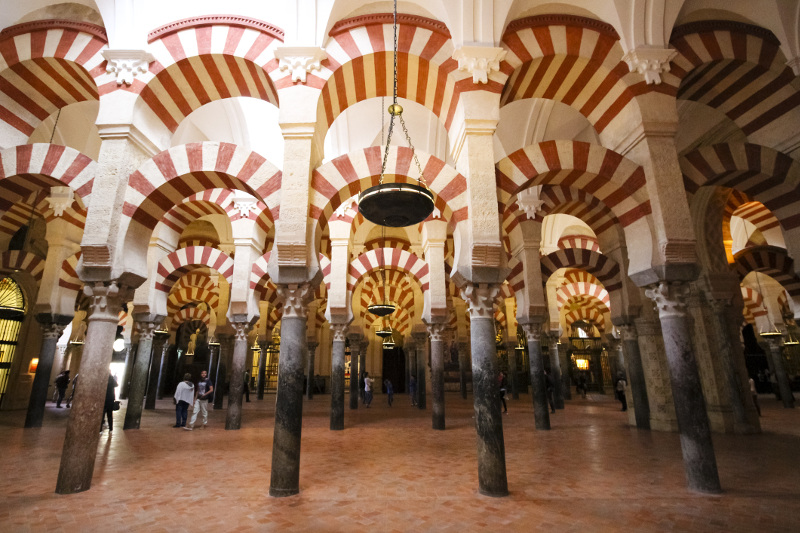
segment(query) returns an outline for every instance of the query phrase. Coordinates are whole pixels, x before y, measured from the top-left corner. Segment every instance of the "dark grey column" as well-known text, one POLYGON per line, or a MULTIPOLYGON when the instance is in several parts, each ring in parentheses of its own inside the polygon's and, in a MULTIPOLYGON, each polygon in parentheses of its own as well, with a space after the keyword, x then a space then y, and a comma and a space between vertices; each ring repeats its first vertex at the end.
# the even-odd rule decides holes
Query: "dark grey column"
POLYGON ((308 283, 295 286, 278 285, 278 292, 284 303, 281 332, 281 340, 272 457, 271 476, 269 494, 274 497, 290 496, 299 492, 300 459, 303 397, 303 377, 304 365, 307 355, 306 336, 308 304, 313 296, 313 291, 308 283))
POLYGON ((469 307, 470 321, 473 397, 477 438, 477 449, 479 492, 487 496, 500 497, 508 495, 508 491, 501 409, 498 397, 498 376, 495 340, 493 303, 499 291, 499 285, 478 285, 468 284, 462 288, 462 295, 469 307))
POLYGON ((794 398, 785 368, 783 358, 783 340, 782 336, 768 336, 770 352, 782 402, 785 408, 794 408, 794 398))
POLYGON ((224 405, 224 397, 226 393, 226 382, 230 367, 230 363, 232 357, 234 338, 231 334, 218 334, 217 337, 220 344, 219 351, 219 356, 217 366, 217 374, 215 382, 214 409, 222 409, 224 405))
POLYGON ((426 391, 427 346, 427 334, 423 332, 415 332, 413 335, 415 339, 416 351, 417 384, 418 394, 417 401, 419 410, 426 409, 427 389, 426 391))
POLYGON ((558 332, 551 332, 550 336, 549 353, 549 357, 551 368, 551 376, 553 383, 554 404, 556 409, 564 409, 565 405, 564 399, 562 373, 558 348, 559 340, 559 336, 558 332))
POLYGON ((165 393, 167 372, 168 356, 170 347, 169 334, 167 334, 167 337, 162 348, 161 359, 159 367, 157 395, 157 399, 163 399, 165 393))
MULTIPOLYGON (((369 341, 368 341, 366 336, 364 336, 361 345, 361 349, 359 355, 359 367, 360 375, 363 375, 366 371, 366 357, 369 345, 369 341)), ((360 387, 359 388, 359 392, 361 392, 360 387)), ((363 398, 362 401, 363 404, 363 398)))
POLYGON ((115 280, 110 282, 92 282, 84 284, 84 292, 89 299, 88 325, 80 370, 80 382, 75 391, 75 396, 67 426, 55 493, 66 494, 81 492, 90 489, 99 439, 101 419, 109 376, 109 371, 119 314, 123 303, 132 297, 133 289, 115 280))
POLYGON ((130 384, 135 357, 138 350, 138 348, 134 349, 131 343, 125 343, 125 357, 123 375, 120 383, 119 384, 119 399, 127 399, 129 395, 130 384))
POLYGON ((225 430, 238 430, 241 426, 242 401, 244 389, 244 377, 248 346, 247 335, 251 327, 248 322, 231 322, 234 332, 234 340, 233 357, 231 366, 230 381, 230 385, 225 430))
POLYGON ((307 341, 308 357, 308 372, 306 378, 306 396, 309 400, 313 399, 314 382, 315 374, 315 353, 319 343, 315 340, 309 340, 313 338, 309 338, 307 341))
POLYGON ((33 381, 25 423, 25 428, 41 427, 45 409, 57 342, 67 325, 72 321, 72 317, 61 315, 54 315, 43 313, 35 316, 41 326, 42 332, 42 341, 39 353, 39 361, 33 381))
POLYGON ((344 430, 344 397, 346 333, 348 326, 347 324, 330 324, 333 336, 332 344, 331 375, 331 397, 330 430, 344 430))
POLYGON ((561 389, 564 400, 571 400, 571 386, 572 384, 570 376, 570 368, 571 362, 568 356, 568 345, 559 341, 556 346, 560 363, 561 374, 561 389))
POLYGON ((469 353, 469 344, 465 341, 459 341, 458 345, 459 347, 459 372, 461 397, 466 400, 467 396, 467 373, 469 365, 469 361, 468 357, 469 353))
POLYGON ((123 428, 124 430, 140 428, 140 424, 147 378, 152 352, 154 335, 158 325, 164 318, 163 316, 139 315, 136 318, 136 326, 139 333, 139 339, 136 359, 131 377, 129 396, 123 428))
POLYGON ((445 430, 445 405, 444 382, 444 335, 446 327, 444 324, 428 324, 428 331, 430 335, 431 349, 431 384, 433 405, 432 406, 432 428, 436 430, 445 430))
POLYGON ((650 408, 638 339, 638 334, 634 323, 619 325, 621 336, 622 348, 627 368, 627 378, 633 401, 636 426, 640 429, 650 429, 650 408))
POLYGON ((410 351, 409 348, 411 344, 408 337, 405 337, 403 346, 402 346, 405 359, 405 378, 406 390, 408 390, 408 385, 410 382, 410 377, 412 374, 412 368, 411 363, 412 359, 410 355, 410 351))
POLYGON ((511 398, 515 400, 519 399, 518 371, 517 350, 516 352, 517 343, 514 341, 506 341, 506 348, 508 356, 508 380, 511 393, 511 398))
POLYGON ((721 489, 708 419, 698 370, 691 340, 691 333, 685 300, 689 284, 680 282, 661 282, 646 289, 646 295, 656 303, 659 313, 670 376, 671 385, 679 430, 684 463, 689 489, 709 493, 720 493, 721 489))
POLYGON ((153 345, 148 381, 144 406, 144 410, 154 410, 156 406, 156 399, 158 394, 158 390, 160 369, 162 365, 162 361, 165 355, 165 348, 167 344, 168 337, 168 333, 162 332, 156 330, 153 345))
POLYGON ((256 399, 263 400, 266 386, 266 363, 268 343, 266 341, 258 342, 259 346, 259 352, 257 376, 256 389, 256 399))
POLYGON ((534 410, 535 424, 535 428, 539 430, 550 430, 550 426, 549 409, 546 394, 546 386, 541 349, 541 322, 537 321, 521 325, 527 337, 529 353, 530 373, 532 388, 532 398, 534 410))
POLYGON ((348 338, 350 342, 350 353, 351 359, 349 387, 350 394, 349 405, 349 409, 358 409, 359 391, 359 384, 360 370, 358 365, 359 361, 359 356, 361 349, 361 342, 364 335, 358 334, 349 334, 348 338))

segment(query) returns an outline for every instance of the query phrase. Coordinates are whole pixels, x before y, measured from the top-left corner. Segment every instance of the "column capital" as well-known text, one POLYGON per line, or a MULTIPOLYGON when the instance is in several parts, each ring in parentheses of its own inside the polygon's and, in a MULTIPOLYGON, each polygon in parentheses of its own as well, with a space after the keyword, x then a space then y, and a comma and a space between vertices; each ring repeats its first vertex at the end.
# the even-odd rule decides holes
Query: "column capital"
POLYGON ((283 318, 307 318, 308 310, 308 304, 312 301, 314 292, 310 283, 302 283, 300 284, 281 284, 277 285, 277 294, 284 301, 283 310, 283 318))
POLYGON ((494 304, 500 289, 500 285, 483 283, 477 284, 468 283, 460 289, 462 297, 467 304, 470 315, 470 319, 481 318, 493 318, 494 314, 494 304))
POLYGON ((530 322, 532 323, 521 324, 522 328, 525 333, 528 342, 537 342, 537 343, 541 341, 541 322, 530 322))
POLYGON ((66 325, 53 322, 40 322, 43 338, 52 340, 53 339, 58 340, 64 332, 66 325))
POLYGON ((500 71, 500 62, 505 58, 507 51, 499 47, 471 46, 462 46, 455 50, 452 56, 458 63, 459 70, 465 70, 472 74, 474 84, 487 84, 489 76, 492 72, 500 71))
POLYGON ((636 325, 633 323, 624 323, 617 326, 621 336, 621 341, 638 341, 638 335, 636 325))
POLYGON ((67 186, 55 186, 50 188, 50 195, 45 198, 53 212, 55 217, 59 217, 63 216, 65 210, 73 204, 74 200, 74 193, 71 187, 67 186))
POLYGON ((107 63, 106 71, 107 73, 116 75, 116 82, 118 86, 124 84, 128 86, 132 84, 135 77, 147 73, 149 69, 149 64, 155 60, 151 53, 143 50, 106 49, 101 52, 102 56, 106 59, 107 63))
POLYGON ((333 334, 333 342, 345 342, 347 335, 349 324, 345 323, 331 323, 330 328, 333 334))
POLYGON ((687 309, 686 300, 689 290, 689 284, 682 282, 670 282, 662 281, 647 288, 645 292, 646 296, 652 300, 656 305, 661 319, 673 317, 683 317, 687 315, 687 309))
POLYGON ((677 50, 669 48, 664 48, 648 46, 640 46, 626 53, 622 59, 628 66, 630 72, 637 72, 645 78, 646 84, 652 84, 659 85, 662 81, 661 74, 670 71, 670 62, 677 54, 677 50))
POLYGON ((122 309, 123 303, 132 300, 134 288, 115 280, 110 281, 103 281, 85 282, 83 289, 84 295, 89 298, 89 306, 88 319, 115 322, 119 322, 119 313, 122 309))
POLYGON ((305 84, 307 80, 307 74, 313 71, 321 69, 321 61, 325 60, 328 56, 324 49, 319 47, 305 46, 283 46, 275 49, 275 56, 279 63, 279 70, 284 71, 288 70, 291 71, 292 82, 295 83, 299 82, 305 84))
POLYGON ((437 342, 444 341, 444 335, 446 328, 446 324, 436 323, 427 325, 428 333, 432 342, 437 342))
POLYGON ((248 322, 229 322, 234 331, 234 336, 235 341, 247 341, 247 336, 251 328, 251 324, 248 322))
POLYGON ((139 338, 140 341, 144 340, 148 340, 152 341, 159 324, 158 322, 150 321, 136 321, 136 328, 138 332, 139 338))

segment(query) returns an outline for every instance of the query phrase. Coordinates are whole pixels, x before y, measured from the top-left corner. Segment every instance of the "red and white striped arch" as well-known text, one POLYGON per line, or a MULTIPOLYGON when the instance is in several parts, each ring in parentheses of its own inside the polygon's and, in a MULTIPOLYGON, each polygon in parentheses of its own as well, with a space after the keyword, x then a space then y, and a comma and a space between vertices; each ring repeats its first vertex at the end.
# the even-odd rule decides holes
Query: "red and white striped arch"
POLYGON ((404 238, 397 236, 390 236, 385 238, 375 238, 364 243, 364 249, 369 250, 386 247, 387 248, 396 248, 411 251, 411 242, 404 238))
MULTIPOLYGON (((373 14, 340 21, 332 28, 326 48, 328 59, 322 62, 324 69, 309 82, 322 89, 318 110, 318 118, 329 127, 340 114, 351 105, 369 98, 392 95, 393 43, 392 14, 373 14)), ((461 92, 478 89, 500 93, 506 76, 502 73, 494 74, 487 85, 474 85, 469 73, 458 70, 457 60, 452 59, 454 47, 447 28, 441 22, 414 15, 398 14, 398 52, 397 56, 398 82, 397 92, 399 97, 414 101, 430 109, 448 130, 451 126, 461 92)))
POLYGON ((407 272, 418 281, 423 292, 429 290, 429 268, 427 263, 416 255, 405 250, 386 248, 381 248, 367 251, 351 261, 348 271, 348 290, 353 291, 363 276, 371 272, 383 268, 392 268, 407 272))
POLYGON ((278 62, 274 55, 275 49, 283 43, 283 31, 264 22, 237 16, 205 16, 175 22, 157 29, 149 34, 150 50, 156 59, 149 72, 134 83, 131 90, 141 94, 141 99, 170 131, 174 132, 182 121, 195 110, 209 102, 232 97, 251 97, 267 101, 278 107, 278 95, 270 75, 276 72, 278 62))
POLYGON ((590 284, 599 285, 600 281, 594 276, 588 272, 584 270, 574 269, 567 269, 564 273, 564 277, 565 283, 586 283, 590 284))
POLYGON ((788 300, 788 296, 786 291, 782 291, 778 296, 777 301, 778 307, 780 311, 782 316, 786 316, 788 314, 792 314, 791 307, 788 300))
POLYGON ((772 246, 759 246, 742 250, 734 256, 735 269, 741 280, 751 272, 756 272, 768 275, 780 283, 789 295, 794 298, 800 297, 800 279, 793 270, 794 261, 787 253, 785 249, 772 246))
POLYGON ((763 301, 761 294, 757 291, 748 287, 740 287, 742 296, 744 303, 744 315, 747 322, 755 325, 755 322, 758 317, 767 316, 768 313, 763 301))
POLYGON ((83 252, 79 251, 74 254, 66 258, 62 263, 61 270, 59 273, 58 286, 68 290, 77 292, 82 290, 84 284, 82 280, 79 279, 77 272, 77 265, 83 252))
POLYGON ((799 116, 800 94, 796 86, 794 73, 786 66, 786 59, 780 51, 780 43, 772 33, 762 28, 743 23, 726 21, 703 21, 683 25, 674 29, 670 44, 680 53, 673 59, 671 70, 663 76, 664 82, 678 89, 677 98, 702 103, 723 112, 740 127, 745 135, 751 135, 788 113, 799 116))
POLYGON ((571 327, 574 322, 581 321, 589 322, 596 327, 602 332, 605 328, 605 317, 602 312, 595 308, 584 307, 584 308, 573 310, 565 314, 564 318, 567 328, 571 327))
POLYGON ((173 287, 173 290, 184 288, 197 288, 209 291, 217 291, 219 287, 217 281, 213 279, 206 273, 193 272, 191 273, 185 274, 180 278, 178 280, 173 287))
POLYGON ((565 235, 560 238, 558 242, 558 247, 563 249, 572 248, 580 248, 600 253, 600 248, 597 239, 593 237, 584 235, 565 235))
POLYGON ((650 214, 651 208, 645 185, 645 176, 643 168, 613 151, 597 145, 576 141, 547 141, 518 150, 497 163, 496 179, 498 190, 498 199, 504 210, 519 191, 534 185, 553 185, 581 190, 597 199, 613 212, 623 228, 650 214))
POLYGON ((213 269, 220 273, 230 285, 232 279, 234 264, 232 259, 225 253, 217 249, 206 247, 186 247, 171 253, 159 261, 156 271, 155 290, 168 294, 179 278, 193 269, 205 267, 213 269))
POLYGON ((277 295, 276 287, 269 277, 267 270, 271 252, 267 252, 256 260, 253 264, 250 276, 250 287, 255 293, 260 301, 266 301, 273 305, 279 301, 277 295))
POLYGON ((732 237, 730 229, 731 216, 737 216, 754 225, 771 245, 779 245, 783 242, 782 235, 779 243, 774 241, 775 232, 780 232, 780 223, 768 208, 758 201, 754 201, 746 194, 735 189, 730 189, 724 209, 723 218, 723 239, 724 243, 732 242, 732 237))
MULTIPOLYGON (((508 266, 510 270, 506 278, 504 286, 507 286, 507 289, 512 295, 524 288, 525 283, 524 274, 524 266, 522 262, 514 256, 508 261, 508 266)), ((505 293, 503 297, 509 297, 505 293)))
POLYGON ((622 61, 623 51, 618 43, 619 37, 610 25, 592 19, 568 15, 541 15, 515 20, 509 26, 500 44, 509 51, 500 68, 510 76, 501 96, 501 105, 525 98, 540 98, 559 101, 574 108, 587 118, 599 134, 616 119, 624 117, 626 108, 635 105, 635 96, 652 89, 638 75, 630 73, 627 65, 622 61))
POLYGON ((0 34, 0 134, 7 139, 15 139, 12 144, 24 144, 39 124, 57 110, 74 103, 99 99, 99 87, 112 78, 106 74, 101 50, 107 46, 105 31, 102 27, 87 23, 63 20, 40 20, 7 27, 0 34))
POLYGON ((0 215, 0 233, 12 235, 23 226, 29 223, 32 212, 37 214, 48 223, 59 217, 65 222, 82 230, 84 226, 87 212, 81 201, 74 202, 57 218, 47 199, 49 195, 49 190, 39 190, 31 193, 28 198, 15 203, 0 215))
POLYGON ((582 269, 596 277, 609 293, 622 288, 621 272, 618 264, 607 256, 589 250, 573 248, 556 251, 541 257, 541 265, 544 283, 555 272, 561 268, 582 269))
POLYGON ((10 250, 0 254, 0 271, 7 272, 23 271, 29 274, 37 283, 41 281, 43 272, 45 265, 45 261, 41 258, 33 254, 27 252, 15 250, 10 250))
POLYGON ((559 308, 563 306, 572 299, 578 297, 591 297, 602 303, 606 308, 610 310, 610 299, 607 291, 602 286, 591 283, 581 282, 576 283, 568 283, 560 286, 557 290, 556 296, 559 308))
POLYGON ((703 186, 717 186, 733 188, 759 201, 767 207, 787 230, 800 226, 800 215, 798 211, 800 176, 800 162, 782 153, 767 147, 748 143, 732 143, 701 147, 683 156, 680 160, 680 164, 687 192, 690 196, 703 186))
POLYGON ((219 295, 215 292, 197 287, 186 287, 176 288, 171 291, 167 300, 167 308, 168 316, 171 316, 187 304, 199 303, 203 302, 207 304, 211 310, 216 310, 219 305, 219 295))
POLYGON ((278 220, 280 195, 281 171, 260 155, 230 143, 218 142, 204 142, 176 146, 158 154, 146 162, 130 175, 122 212, 151 231, 161 219, 173 206, 181 204, 184 200, 204 191, 218 189, 233 189, 242 190, 264 201, 274 220, 278 220))
POLYGON ((398 310, 405 310, 413 319, 415 306, 414 302, 415 290, 408 278, 406 273, 389 268, 382 273, 386 278, 385 284, 386 290, 384 294, 384 285, 378 276, 378 272, 374 271, 365 280, 361 288, 360 295, 361 312, 362 316, 368 315, 367 306, 384 301, 395 304, 398 310))
POLYGON ((172 317, 171 324, 171 329, 176 330, 181 324, 194 321, 201 321, 207 328, 211 322, 211 315, 204 309, 194 307, 186 308, 179 311, 172 317))

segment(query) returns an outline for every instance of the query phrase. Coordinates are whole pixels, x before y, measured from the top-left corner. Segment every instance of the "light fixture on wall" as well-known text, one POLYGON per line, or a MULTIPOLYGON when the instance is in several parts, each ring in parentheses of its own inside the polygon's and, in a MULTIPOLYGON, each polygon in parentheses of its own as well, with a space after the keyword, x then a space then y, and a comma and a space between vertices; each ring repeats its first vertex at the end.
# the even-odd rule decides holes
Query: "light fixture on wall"
POLYGON ((376 316, 383 317, 387 316, 393 313, 396 309, 395 305, 391 304, 386 301, 386 275, 385 268, 384 251, 386 248, 385 227, 382 227, 382 244, 379 252, 380 260, 380 273, 382 280, 382 287, 383 291, 381 303, 372 304, 367 307, 368 311, 376 316))
POLYGON ((368 220, 378 225, 393 227, 404 227, 417 224, 423 221, 433 212, 434 206, 433 194, 427 187, 422 170, 404 120, 402 116, 403 108, 397 101, 397 59, 398 39, 397 16, 397 0, 394 4, 393 32, 394 38, 393 61, 393 102, 388 108, 390 120, 378 185, 368 188, 359 194, 359 212, 368 220), (385 175, 395 118, 399 121, 410 149, 419 174, 418 184, 404 183, 384 183, 385 175))

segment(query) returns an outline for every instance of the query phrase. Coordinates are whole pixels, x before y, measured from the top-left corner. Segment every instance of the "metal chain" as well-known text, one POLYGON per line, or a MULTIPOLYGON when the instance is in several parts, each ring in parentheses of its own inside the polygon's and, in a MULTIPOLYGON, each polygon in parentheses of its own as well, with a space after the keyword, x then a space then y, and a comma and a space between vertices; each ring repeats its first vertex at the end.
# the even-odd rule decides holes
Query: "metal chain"
POLYGON ((412 156, 418 170, 419 174, 419 180, 420 184, 427 188, 427 186, 420 163, 417 156, 405 123, 401 114, 400 117, 400 122, 407 141, 412 151, 412 156))
POLYGON ((397 0, 394 0, 393 23, 394 51, 393 55, 394 59, 393 78, 393 104, 397 104, 397 60, 398 40, 397 17, 397 0))

